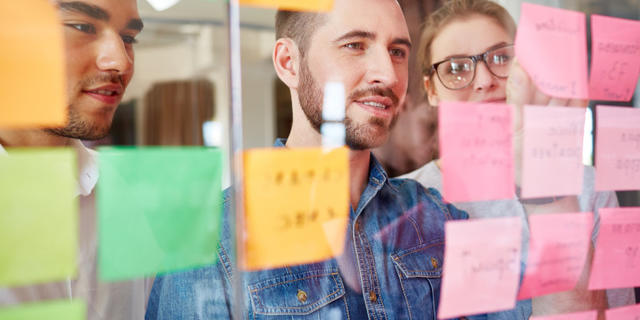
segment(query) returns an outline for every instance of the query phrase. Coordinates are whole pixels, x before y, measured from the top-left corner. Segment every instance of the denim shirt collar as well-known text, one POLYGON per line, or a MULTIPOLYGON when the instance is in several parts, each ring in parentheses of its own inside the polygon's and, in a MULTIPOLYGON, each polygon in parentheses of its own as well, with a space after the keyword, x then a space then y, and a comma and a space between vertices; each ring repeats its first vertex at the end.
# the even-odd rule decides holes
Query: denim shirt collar
MULTIPOLYGON (((364 209, 367 205, 383 187, 388 181, 388 176, 381 164, 372 153, 370 153, 369 174, 368 183, 360 198, 358 207, 355 211, 356 218, 364 209)), ((281 138, 277 138, 274 144, 274 147, 285 147, 287 139, 281 138)))

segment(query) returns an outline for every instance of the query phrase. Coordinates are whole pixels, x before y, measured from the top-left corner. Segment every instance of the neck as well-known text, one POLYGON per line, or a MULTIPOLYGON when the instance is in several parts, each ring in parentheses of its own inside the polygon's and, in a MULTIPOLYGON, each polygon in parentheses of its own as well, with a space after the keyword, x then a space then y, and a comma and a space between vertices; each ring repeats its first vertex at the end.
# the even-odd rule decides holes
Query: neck
POLYGON ((0 143, 5 147, 41 147, 50 146, 54 147, 61 146, 69 146, 73 140, 70 138, 63 137, 49 133, 41 129, 30 129, 28 130, 0 130, 0 143))

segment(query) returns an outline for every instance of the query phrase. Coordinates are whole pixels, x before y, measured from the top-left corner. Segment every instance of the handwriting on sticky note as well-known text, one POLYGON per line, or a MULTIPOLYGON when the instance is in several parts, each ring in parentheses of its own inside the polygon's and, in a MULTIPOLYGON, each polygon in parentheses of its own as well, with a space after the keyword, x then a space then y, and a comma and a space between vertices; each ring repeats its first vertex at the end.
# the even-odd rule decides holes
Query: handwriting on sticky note
POLYGON ((640 72, 640 22, 636 21, 597 15, 591 15, 592 43, 592 65, 590 79, 590 98, 596 100, 621 101, 628 101, 632 98, 640 72))
POLYGON ((589 247, 593 225, 593 213, 564 213, 557 214, 533 215, 529 217, 531 235, 527 266, 519 294, 517 299, 526 299, 556 292, 568 291, 575 287, 581 275, 586 259, 589 247))
POLYGON ((531 317, 530 320, 597 320, 597 311, 593 311, 579 312, 575 313, 555 315, 549 316, 545 316, 531 317))
POLYGON ((314 148, 310 149, 270 149, 252 150, 245 153, 245 173, 246 257, 245 269, 255 270, 320 261, 341 254, 344 243, 349 208, 348 173, 348 152, 346 148, 326 149, 314 148))
POLYGON ((630 208, 600 208, 600 229, 596 245, 589 284, 589 290, 616 288, 627 288, 640 286, 640 207, 630 208))
POLYGON ((12 44, 4 46, 0 61, 0 68, 2 75, 0 82, 0 127, 18 128, 50 126, 63 126, 66 121, 66 84, 62 30, 55 7, 48 1, 32 0, 17 1, 0 1, 0 43, 12 44))
POLYGON ((605 316, 607 320, 640 320, 640 304, 636 304, 638 305, 634 305, 617 308, 606 310, 605 316))
POLYGON ((445 251, 444 270, 438 318, 450 318, 473 314, 503 310, 513 308, 515 303, 520 270, 521 235, 521 221, 519 217, 508 217, 510 218, 487 219, 468 221, 448 221, 445 226, 445 251))
POLYGON ((525 106, 524 113, 523 173, 522 186, 522 197, 527 198, 546 197, 548 196, 581 194, 583 176, 582 151, 585 117, 585 109, 579 108, 525 106))
POLYGON ((86 319, 86 311, 87 309, 85 303, 79 300, 65 301, 56 301, 41 303, 35 303, 27 304, 5 308, 0 308, 0 320, 39 320, 43 319, 54 320, 82 320, 86 319))
POLYGON ((597 106, 596 113, 597 120, 596 153, 596 190, 640 190, 640 110, 632 108, 603 106, 597 106))
POLYGON ((97 201, 100 248, 99 252, 100 278, 109 281, 134 278, 157 273, 186 269, 214 263, 222 213, 222 153, 220 149, 195 147, 151 147, 145 148, 109 147, 100 149, 100 178, 97 190, 97 201))
POLYGON ((520 21, 517 32, 515 48, 519 63, 523 66, 539 89, 546 94, 557 97, 588 99, 587 76, 587 59, 586 22, 584 13, 548 7, 526 3, 522 3, 520 21))
POLYGON ((512 198, 514 194, 511 124, 511 107, 503 104, 477 104, 453 102, 443 102, 439 108, 440 134, 439 133, 443 178, 443 195, 446 201, 453 202, 490 200, 512 198))
POLYGON ((74 277, 76 273, 77 223, 76 174, 76 156, 73 149, 8 149, 9 156, 0 156, 0 231, 0 287, 33 284, 59 280, 74 277))
POLYGON ((278 9, 282 9, 294 11, 318 11, 323 12, 330 11, 333 7, 334 0, 240 0, 240 5, 246 5, 278 9))

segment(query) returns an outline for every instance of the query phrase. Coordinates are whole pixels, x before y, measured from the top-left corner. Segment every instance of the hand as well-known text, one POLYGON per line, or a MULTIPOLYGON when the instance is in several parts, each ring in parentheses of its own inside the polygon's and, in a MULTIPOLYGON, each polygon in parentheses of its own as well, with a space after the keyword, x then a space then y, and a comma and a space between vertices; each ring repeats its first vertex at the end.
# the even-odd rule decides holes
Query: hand
POLYGON ((580 107, 585 108, 589 105, 587 100, 562 98, 553 97, 546 94, 537 88, 535 84, 524 69, 519 63, 516 58, 511 67, 506 86, 506 93, 507 103, 513 106, 513 147, 516 185, 521 186, 522 172, 522 153, 523 131, 523 111, 525 105, 552 106, 580 107))

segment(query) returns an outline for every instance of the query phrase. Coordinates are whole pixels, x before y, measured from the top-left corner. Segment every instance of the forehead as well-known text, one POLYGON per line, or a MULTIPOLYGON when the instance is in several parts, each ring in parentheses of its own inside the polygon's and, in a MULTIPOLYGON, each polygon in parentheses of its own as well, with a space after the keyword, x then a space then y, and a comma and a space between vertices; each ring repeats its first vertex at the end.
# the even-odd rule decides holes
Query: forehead
POLYGON ((493 45, 503 42, 508 43, 514 42, 506 30, 492 18, 481 15, 472 15, 472 16, 454 20, 445 25, 440 31, 434 39, 431 47, 432 55, 432 62, 436 62, 453 55, 475 55, 483 52, 493 45))
POLYGON ((317 30, 319 33, 324 32, 337 37, 349 31, 358 30, 370 32, 374 33, 382 39, 409 38, 409 34, 404 16, 400 7, 396 0, 335 0, 334 7, 332 11, 328 13, 323 25, 317 30))

